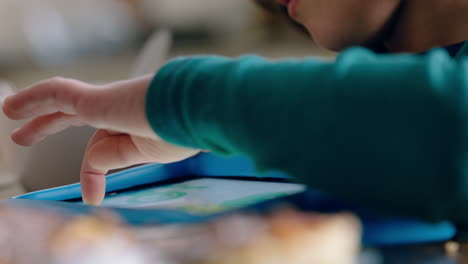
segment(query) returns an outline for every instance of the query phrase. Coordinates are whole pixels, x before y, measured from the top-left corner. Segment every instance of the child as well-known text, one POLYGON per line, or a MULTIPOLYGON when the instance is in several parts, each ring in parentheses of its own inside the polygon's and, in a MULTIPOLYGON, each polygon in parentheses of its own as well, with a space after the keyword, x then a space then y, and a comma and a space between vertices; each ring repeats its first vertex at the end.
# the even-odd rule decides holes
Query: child
POLYGON ((335 62, 326 62, 315 59, 271 61, 252 56, 235 59, 211 56, 174 59, 154 75, 99 86, 61 78, 43 81, 6 99, 3 110, 12 119, 34 118, 11 135, 18 144, 28 146, 70 126, 90 125, 99 129, 89 143, 84 159, 81 174, 83 197, 88 204, 99 204, 104 196, 106 172, 111 169, 147 162, 167 163, 182 160, 205 150, 228 155, 238 153, 250 155, 260 171, 272 169, 281 170, 314 188, 380 212, 462 222, 468 222, 468 211, 463 209, 468 203, 468 175, 465 171, 468 136, 467 125, 468 60, 464 58, 468 45, 461 43, 468 38, 468 6, 466 0, 284 0, 281 4, 287 8, 291 17, 306 28, 321 46, 334 50, 343 50, 335 62), (374 51, 420 53, 446 44, 459 60, 452 59, 446 50, 437 49, 422 55, 376 55, 374 51))

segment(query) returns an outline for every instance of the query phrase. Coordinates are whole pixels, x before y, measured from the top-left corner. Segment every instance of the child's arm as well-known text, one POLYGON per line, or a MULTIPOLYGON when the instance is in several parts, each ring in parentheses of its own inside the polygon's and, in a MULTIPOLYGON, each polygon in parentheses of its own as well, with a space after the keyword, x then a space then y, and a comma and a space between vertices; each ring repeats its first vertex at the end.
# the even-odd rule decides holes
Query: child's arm
POLYGON ((378 56, 361 48, 345 51, 335 62, 320 62, 315 59, 295 61, 270 62, 257 57, 246 57, 236 60, 219 57, 182 58, 169 63, 156 76, 147 95, 147 116, 154 130, 163 138, 173 143, 199 149, 207 149, 224 154, 243 153, 252 157, 260 169, 280 169, 315 188, 384 212, 425 217, 433 219, 449 218, 461 221, 468 220, 468 213, 460 209, 468 204, 468 189, 465 163, 467 147, 468 61, 455 62, 442 51, 435 51, 426 56, 378 56))

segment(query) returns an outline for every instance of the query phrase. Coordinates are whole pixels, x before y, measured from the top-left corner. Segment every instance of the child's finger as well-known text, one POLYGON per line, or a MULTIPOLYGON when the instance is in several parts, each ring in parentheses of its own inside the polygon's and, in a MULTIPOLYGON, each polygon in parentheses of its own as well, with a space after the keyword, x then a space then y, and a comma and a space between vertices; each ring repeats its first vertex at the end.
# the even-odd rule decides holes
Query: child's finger
POLYGON ((135 145, 129 135, 125 134, 111 134, 106 131, 97 133, 88 146, 83 162, 81 176, 81 180, 83 196, 83 200, 87 203, 92 204, 100 204, 105 194, 105 175, 109 170, 126 167, 137 164, 150 162, 150 159, 142 154, 135 145))
POLYGON ((35 144, 39 142, 48 136, 59 132, 71 126, 81 126, 85 124, 80 121, 78 117, 74 115, 70 115, 59 112, 47 115, 38 117, 30 121, 20 128, 14 131, 11 137, 14 142, 20 145, 25 146, 30 146, 35 144))
POLYGON ((10 119, 18 120, 30 118, 42 115, 51 114, 57 112, 61 112, 69 114, 75 114, 76 106, 85 89, 88 85, 75 80, 60 78, 54 78, 49 80, 41 82, 29 88, 23 90, 14 95, 10 96, 6 98, 3 107, 4 112, 10 119))
POLYGON ((111 135, 105 130, 98 130, 91 138, 87 145, 85 154, 82 163, 80 175, 80 180, 81 184, 83 201, 87 204, 98 205, 101 203, 104 198, 105 194, 105 176, 108 171, 106 170, 98 170, 91 168, 88 162, 88 158, 87 158, 89 150, 95 143, 104 138, 111 135))

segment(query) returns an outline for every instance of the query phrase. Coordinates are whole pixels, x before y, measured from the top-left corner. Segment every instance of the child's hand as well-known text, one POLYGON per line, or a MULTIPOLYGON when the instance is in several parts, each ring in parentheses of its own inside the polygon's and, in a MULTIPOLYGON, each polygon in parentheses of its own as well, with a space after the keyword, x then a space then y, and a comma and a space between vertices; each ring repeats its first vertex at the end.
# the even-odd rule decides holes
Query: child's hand
POLYGON ((90 204, 100 204, 105 194, 105 175, 109 170, 148 162, 169 163, 185 159, 198 153, 198 150, 183 148, 167 143, 157 136, 151 128, 146 118, 145 109, 145 97, 152 75, 137 79, 113 83, 105 85, 93 85, 69 79, 57 78, 41 82, 14 95, 6 98, 3 107, 4 113, 10 118, 16 120, 33 118, 22 127, 13 132, 12 139, 17 143, 24 146, 29 146, 37 143, 46 137, 61 131, 71 126, 78 126, 89 125, 99 129, 89 142, 86 151, 82 166, 80 181, 81 181, 84 201, 90 204))

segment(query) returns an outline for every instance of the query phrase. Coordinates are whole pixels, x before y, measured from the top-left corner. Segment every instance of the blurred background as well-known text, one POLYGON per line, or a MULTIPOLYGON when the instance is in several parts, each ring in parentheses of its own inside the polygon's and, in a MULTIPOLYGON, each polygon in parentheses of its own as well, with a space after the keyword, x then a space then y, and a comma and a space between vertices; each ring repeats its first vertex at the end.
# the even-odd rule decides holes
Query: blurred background
MULTIPOLYGON (((273 17, 257 7, 251 0, 82 0, 42 0, 28 1, 0 0, 0 89, 2 94, 25 87, 37 81, 55 76, 62 76, 90 82, 103 82, 127 78, 138 54, 148 37, 157 29, 166 28, 171 30, 174 38, 170 56, 201 54, 218 54, 230 56, 253 53, 273 58, 315 56, 331 57, 335 54, 319 49, 311 39, 281 20, 273 17)), ((79 169, 86 142, 93 132, 90 128, 73 128, 47 140, 32 148, 22 148, 14 145, 9 139, 9 132, 20 123, 7 120, 3 115, 0 120, 0 198, 79 181, 79 169)))

